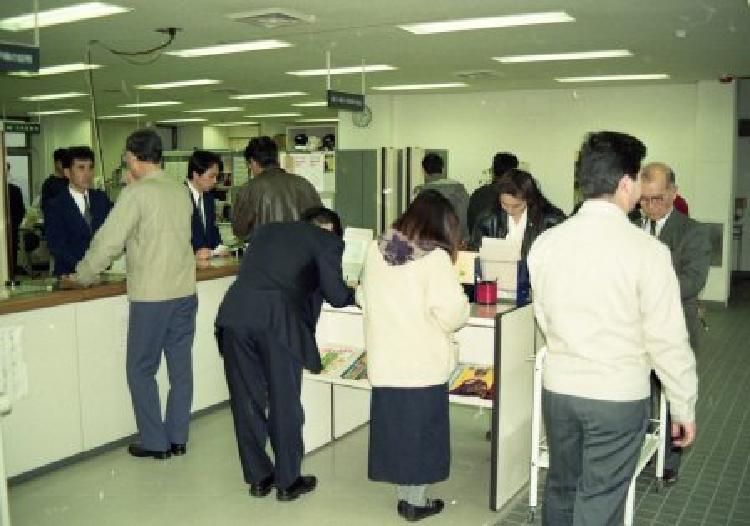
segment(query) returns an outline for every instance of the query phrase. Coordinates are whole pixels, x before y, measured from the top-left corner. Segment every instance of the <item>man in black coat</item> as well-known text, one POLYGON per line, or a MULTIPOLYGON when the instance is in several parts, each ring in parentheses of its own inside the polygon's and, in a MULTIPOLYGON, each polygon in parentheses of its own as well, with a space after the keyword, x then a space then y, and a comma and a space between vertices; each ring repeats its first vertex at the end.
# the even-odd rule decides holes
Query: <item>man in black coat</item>
MULTIPOLYGON (((314 373, 321 372, 321 362, 315 339, 315 327, 321 299, 336 307, 342 307, 353 303, 353 292, 342 280, 341 258, 344 246, 340 237, 308 221, 267 223, 254 230, 236 280, 229 289, 220 307, 216 322, 220 348, 223 354, 238 447, 245 480, 250 486, 250 495, 264 497, 276 486, 278 500, 290 501, 315 488, 315 476, 300 476, 300 470, 303 453, 302 428, 304 417, 300 397, 303 367, 314 373), (265 452, 266 437, 270 437, 275 459, 275 465, 265 452), (315 306, 310 298, 319 298, 315 306)), ((315 217, 309 217, 313 223, 322 223, 315 217)))

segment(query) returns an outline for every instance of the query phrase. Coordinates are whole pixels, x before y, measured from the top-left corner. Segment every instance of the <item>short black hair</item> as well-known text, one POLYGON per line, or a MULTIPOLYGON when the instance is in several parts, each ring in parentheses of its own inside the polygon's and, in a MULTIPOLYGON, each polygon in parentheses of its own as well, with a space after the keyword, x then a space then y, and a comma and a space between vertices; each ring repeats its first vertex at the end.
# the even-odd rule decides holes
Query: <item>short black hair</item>
POLYGON ((62 167, 69 170, 72 166, 75 160, 90 160, 93 164, 95 160, 95 155, 92 149, 87 146, 74 146, 67 149, 67 153, 65 157, 62 158, 62 167))
POLYGON ((518 159, 514 154, 506 152, 499 152, 493 157, 492 169, 493 177, 498 178, 502 176, 510 170, 518 168, 519 163, 518 159))
POLYGON ((162 159, 162 154, 163 148, 161 139, 155 131, 150 129, 141 129, 132 133, 127 137, 125 149, 130 152, 140 161, 148 162, 156 164, 160 163, 162 159))
POLYGON ((422 163, 422 167, 425 173, 429 175, 436 174, 443 174, 444 164, 443 159, 438 155, 434 153, 429 153, 424 156, 422 163))
POLYGON ((66 157, 68 153, 68 149, 66 148, 59 148, 55 150, 53 154, 53 158, 54 162, 64 162, 66 157))
POLYGON ((333 228, 333 232, 341 238, 343 235, 343 231, 339 215, 334 211, 322 206, 317 206, 306 209, 301 215, 300 219, 303 221, 320 225, 332 224, 333 228))
POLYGON ((255 160, 262 168, 278 164, 278 148, 275 142, 269 136, 260 136, 250 140, 244 151, 244 156, 247 161, 255 160))
POLYGON ((602 131, 588 134, 582 146, 576 168, 575 179, 585 199, 601 197, 614 194, 622 177, 626 175, 635 180, 641 168, 641 162, 646 154, 646 147, 639 139, 624 133, 608 131, 602 131))
POLYGON ((188 179, 193 179, 193 172, 202 175, 213 166, 217 165, 220 173, 224 170, 223 162, 218 154, 204 150, 195 150, 192 154, 188 162, 188 179))

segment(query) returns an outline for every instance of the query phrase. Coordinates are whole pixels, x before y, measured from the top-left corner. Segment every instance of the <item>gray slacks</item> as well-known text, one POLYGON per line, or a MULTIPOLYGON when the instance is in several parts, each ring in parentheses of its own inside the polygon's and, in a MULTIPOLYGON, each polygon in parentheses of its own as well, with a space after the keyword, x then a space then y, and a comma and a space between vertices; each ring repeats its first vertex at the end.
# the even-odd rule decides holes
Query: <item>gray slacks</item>
POLYGON ((544 526, 620 526, 623 522, 626 497, 633 476, 648 424, 649 410, 649 399, 627 402, 601 401, 543 391, 543 411, 550 457, 544 500, 543 521, 544 526))
POLYGON ((192 350, 198 301, 196 294, 186 297, 162 301, 146 302, 130 301, 127 346, 126 372, 141 446, 147 450, 166 451, 171 443, 184 444, 188 441, 188 426, 193 393, 192 350), (165 355, 170 387, 167 400, 165 417, 163 421, 157 383, 155 377, 160 364, 162 351, 165 355))

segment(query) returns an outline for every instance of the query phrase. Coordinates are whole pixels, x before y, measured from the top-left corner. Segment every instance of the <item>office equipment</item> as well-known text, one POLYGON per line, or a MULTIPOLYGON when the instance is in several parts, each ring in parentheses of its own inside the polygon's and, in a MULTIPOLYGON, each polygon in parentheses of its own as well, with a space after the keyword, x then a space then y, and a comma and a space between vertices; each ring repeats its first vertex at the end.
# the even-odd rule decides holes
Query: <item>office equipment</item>
POLYGON ((479 255, 481 266, 481 272, 483 280, 497 281, 498 297, 502 299, 516 299, 518 263, 521 258, 521 244, 519 240, 498 239, 483 237, 479 255))

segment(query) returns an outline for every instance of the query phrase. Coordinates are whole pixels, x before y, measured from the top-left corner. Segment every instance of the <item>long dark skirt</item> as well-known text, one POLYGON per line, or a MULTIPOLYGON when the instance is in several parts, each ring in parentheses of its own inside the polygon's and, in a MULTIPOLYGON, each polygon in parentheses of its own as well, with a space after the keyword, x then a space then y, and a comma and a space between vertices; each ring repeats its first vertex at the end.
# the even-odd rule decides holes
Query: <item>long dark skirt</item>
POLYGON ((371 480, 404 485, 419 485, 436 483, 449 477, 450 459, 449 409, 447 384, 421 388, 376 387, 372 389, 370 426, 368 475, 371 480))

